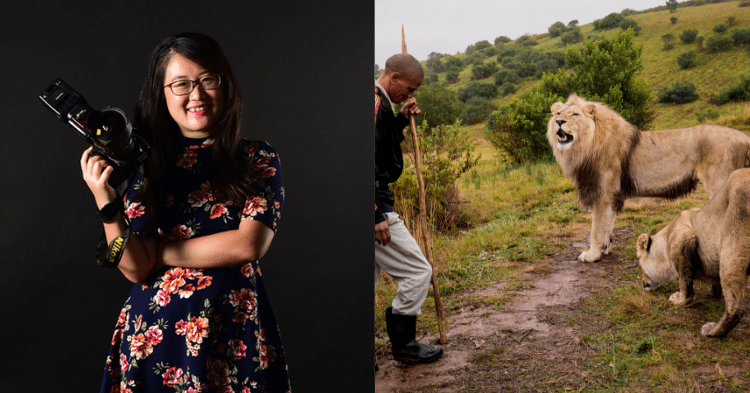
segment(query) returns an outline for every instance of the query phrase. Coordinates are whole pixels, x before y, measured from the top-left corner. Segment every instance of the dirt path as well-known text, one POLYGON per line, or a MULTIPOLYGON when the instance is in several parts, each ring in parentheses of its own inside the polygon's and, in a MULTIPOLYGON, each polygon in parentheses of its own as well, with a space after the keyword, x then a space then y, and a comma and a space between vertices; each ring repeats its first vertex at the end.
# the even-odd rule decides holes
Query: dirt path
MULTIPOLYGON (((600 331, 606 331, 607 327, 596 323, 586 323, 579 326, 566 323, 569 316, 576 314, 576 319, 587 318, 581 311, 580 300, 598 291, 609 290, 629 283, 616 280, 623 274, 635 269, 634 260, 623 257, 621 248, 632 235, 632 231, 617 230, 612 253, 599 263, 578 263, 576 257, 588 246, 583 243, 575 243, 547 261, 553 270, 548 274, 529 273, 523 289, 512 291, 514 298, 499 311, 490 306, 483 305, 462 309, 447 316, 447 343, 443 347, 446 353, 442 359, 432 364, 404 366, 394 360, 378 359, 380 370, 376 374, 376 392, 416 392, 499 391, 508 392, 570 388, 577 391, 591 379, 583 364, 589 354, 586 346, 579 345, 580 335, 600 331)), ((506 296, 509 291, 498 292, 506 283, 499 282, 494 287, 462 294, 462 296, 506 296)), ((436 342, 437 336, 417 338, 423 342, 436 342)))

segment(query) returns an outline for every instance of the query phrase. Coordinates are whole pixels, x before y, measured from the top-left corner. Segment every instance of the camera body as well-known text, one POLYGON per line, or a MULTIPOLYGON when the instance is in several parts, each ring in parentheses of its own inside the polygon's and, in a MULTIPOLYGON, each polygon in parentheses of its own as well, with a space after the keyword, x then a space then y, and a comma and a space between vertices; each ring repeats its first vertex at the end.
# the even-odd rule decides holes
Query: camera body
POLYGON ((76 133, 94 147, 94 153, 102 156, 114 167, 107 182, 115 189, 129 178, 146 159, 148 155, 148 145, 139 135, 132 133, 132 127, 124 111, 115 107, 106 107, 98 111, 93 110, 87 103, 85 99, 61 79, 57 78, 54 82, 47 87, 39 96, 40 100, 54 113, 56 117, 73 128, 76 133))

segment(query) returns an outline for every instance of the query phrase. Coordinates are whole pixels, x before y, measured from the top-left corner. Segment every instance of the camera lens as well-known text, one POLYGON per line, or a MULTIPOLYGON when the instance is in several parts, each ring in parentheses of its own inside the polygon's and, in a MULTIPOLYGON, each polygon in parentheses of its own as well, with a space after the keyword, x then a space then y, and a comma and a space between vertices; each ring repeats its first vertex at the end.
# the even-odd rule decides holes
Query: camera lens
POLYGON ((134 146, 134 142, 131 132, 131 127, 124 112, 118 108, 114 108, 108 107, 92 114, 89 120, 89 132, 95 141, 97 146, 116 159, 123 160, 129 156, 134 146))

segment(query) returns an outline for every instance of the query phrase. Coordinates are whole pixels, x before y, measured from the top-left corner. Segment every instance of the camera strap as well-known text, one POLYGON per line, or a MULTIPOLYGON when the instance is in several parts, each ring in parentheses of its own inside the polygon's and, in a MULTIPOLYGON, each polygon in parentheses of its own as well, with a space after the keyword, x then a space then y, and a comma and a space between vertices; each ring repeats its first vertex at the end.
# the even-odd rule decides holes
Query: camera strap
POLYGON ((116 237, 107 246, 106 235, 103 229, 97 246, 96 255, 97 264, 101 267, 112 268, 116 267, 120 262, 131 233, 130 226, 126 218, 126 229, 121 234, 116 237))

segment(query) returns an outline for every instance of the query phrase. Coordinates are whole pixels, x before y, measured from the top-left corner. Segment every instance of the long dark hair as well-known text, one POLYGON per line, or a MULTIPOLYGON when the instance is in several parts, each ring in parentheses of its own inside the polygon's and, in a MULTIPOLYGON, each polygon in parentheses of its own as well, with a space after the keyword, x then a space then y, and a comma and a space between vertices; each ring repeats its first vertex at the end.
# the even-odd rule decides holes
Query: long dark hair
POLYGON ((242 101, 236 77, 227 59, 217 42, 208 36, 198 33, 182 33, 164 40, 155 48, 150 57, 146 78, 141 90, 136 111, 135 122, 138 132, 151 144, 151 154, 146 170, 149 185, 141 198, 151 213, 155 212, 155 204, 163 203, 163 184, 161 180, 173 170, 177 159, 176 145, 181 135, 178 125, 169 113, 166 102, 164 83, 167 66, 174 55, 179 54, 195 62, 210 72, 222 75, 222 88, 224 103, 222 112, 211 133, 214 143, 212 147, 212 172, 210 180, 214 195, 218 201, 229 202, 241 206, 249 195, 250 172, 243 155, 240 132, 242 108, 242 101))

